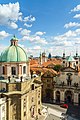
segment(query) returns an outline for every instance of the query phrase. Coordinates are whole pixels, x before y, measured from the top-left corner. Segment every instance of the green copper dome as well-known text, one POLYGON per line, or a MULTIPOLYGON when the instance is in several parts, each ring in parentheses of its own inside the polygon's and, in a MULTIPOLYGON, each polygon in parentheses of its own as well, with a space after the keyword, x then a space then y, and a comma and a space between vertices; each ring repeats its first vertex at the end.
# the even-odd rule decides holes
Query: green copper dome
POLYGON ((76 60, 74 59, 71 55, 66 58, 66 59, 68 62, 72 62, 76 60))
POLYGON ((0 58, 0 62, 26 62, 28 60, 26 52, 25 53, 24 49, 17 45, 17 43, 18 39, 14 36, 11 40, 11 46, 9 46, 6 50, 2 52, 0 58))

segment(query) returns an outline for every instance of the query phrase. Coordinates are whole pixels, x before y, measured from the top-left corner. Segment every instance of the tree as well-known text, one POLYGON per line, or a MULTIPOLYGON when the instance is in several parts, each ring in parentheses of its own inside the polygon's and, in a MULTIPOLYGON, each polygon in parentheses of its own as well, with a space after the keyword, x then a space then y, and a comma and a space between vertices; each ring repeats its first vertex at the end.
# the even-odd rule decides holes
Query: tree
POLYGON ((53 69, 58 72, 62 69, 62 66, 60 65, 55 65, 53 69))

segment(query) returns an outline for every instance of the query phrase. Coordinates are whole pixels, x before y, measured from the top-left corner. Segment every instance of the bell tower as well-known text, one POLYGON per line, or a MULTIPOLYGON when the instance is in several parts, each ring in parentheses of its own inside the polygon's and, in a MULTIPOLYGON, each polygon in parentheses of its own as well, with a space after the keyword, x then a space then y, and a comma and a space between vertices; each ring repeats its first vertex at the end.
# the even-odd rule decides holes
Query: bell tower
POLYGON ((62 63, 63 67, 66 67, 66 62, 65 51, 63 53, 62 61, 63 59, 62 63))

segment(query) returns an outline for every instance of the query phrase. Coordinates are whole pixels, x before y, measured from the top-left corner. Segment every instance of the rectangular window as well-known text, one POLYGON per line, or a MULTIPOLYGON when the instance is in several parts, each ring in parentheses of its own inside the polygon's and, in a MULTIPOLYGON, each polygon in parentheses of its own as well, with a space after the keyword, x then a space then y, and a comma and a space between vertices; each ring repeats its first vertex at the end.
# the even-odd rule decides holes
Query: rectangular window
POLYGON ((38 101, 38 104, 40 104, 40 101, 38 101))
POLYGON ((24 113, 24 116, 26 116, 26 110, 24 113))
POLYGON ((16 67, 12 67, 11 69, 12 73, 12 75, 16 75, 16 67))
POLYGON ((26 74, 26 66, 24 66, 23 69, 23 74, 26 74))
POLYGON ((31 85, 31 90, 34 90, 34 84, 31 85))
POLYGON ((76 61, 76 64, 78 64, 78 61, 76 61))
POLYGON ((3 65, 3 74, 5 74, 5 67, 3 65))
POLYGON ((32 96, 31 102, 34 102, 34 98, 32 96))

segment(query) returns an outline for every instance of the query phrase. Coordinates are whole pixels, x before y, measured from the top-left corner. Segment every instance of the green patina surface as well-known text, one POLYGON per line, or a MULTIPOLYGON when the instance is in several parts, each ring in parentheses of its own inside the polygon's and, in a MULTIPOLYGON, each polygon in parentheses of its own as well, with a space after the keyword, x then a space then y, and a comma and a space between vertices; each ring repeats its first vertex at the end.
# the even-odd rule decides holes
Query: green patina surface
POLYGON ((0 58, 0 62, 24 62, 28 61, 27 55, 23 48, 19 47, 21 46, 17 46, 11 45, 13 46, 9 46, 6 50, 2 52, 0 58))
POLYGON ((71 56, 69 56, 65 59, 70 62, 71 61, 75 61, 75 59, 71 56))

